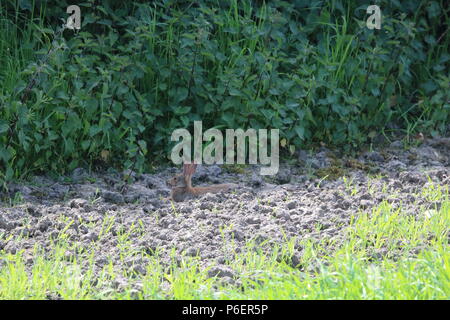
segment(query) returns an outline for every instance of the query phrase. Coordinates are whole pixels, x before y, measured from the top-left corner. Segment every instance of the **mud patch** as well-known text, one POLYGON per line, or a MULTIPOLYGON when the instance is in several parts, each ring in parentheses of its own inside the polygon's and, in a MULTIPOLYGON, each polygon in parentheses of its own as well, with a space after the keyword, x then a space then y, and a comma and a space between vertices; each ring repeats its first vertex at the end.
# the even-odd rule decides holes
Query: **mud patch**
MULTIPOLYGON (((177 204, 167 200, 171 192, 164 182, 179 170, 175 168, 167 168, 156 174, 141 174, 127 173, 132 182, 124 187, 123 174, 88 174, 84 169, 76 169, 70 177, 62 177, 58 181, 45 177, 35 177, 28 184, 10 184, 8 193, 0 195, 4 201, 0 210, 0 249, 11 254, 24 250, 27 264, 31 266, 34 260, 32 249, 36 246, 49 249, 54 241, 63 237, 69 242, 86 248, 94 244, 96 248, 94 273, 111 263, 118 269, 124 269, 136 274, 145 274, 147 262, 139 253, 158 254, 167 267, 173 262, 169 253, 173 250, 180 256, 199 257, 203 267, 210 267, 208 275, 231 281, 238 276, 225 262, 232 260, 235 254, 248 249, 249 242, 256 248, 269 249, 291 238, 319 240, 327 239, 341 241, 345 235, 342 231, 350 222, 351 217, 370 210, 384 201, 413 215, 427 214, 439 209, 440 203, 428 199, 422 190, 431 185, 449 186, 450 182, 450 151, 448 145, 431 140, 405 151, 397 141, 382 151, 365 152, 355 159, 341 158, 339 168, 336 161, 340 156, 324 148, 315 153, 299 151, 296 165, 283 164, 275 177, 260 177, 258 167, 246 166, 236 168, 213 166, 200 166, 192 182, 198 186, 216 183, 238 183, 238 190, 230 193, 209 194, 177 204), (128 255, 124 260, 121 256, 124 238, 127 242, 128 255), (328 180, 328 171, 335 174, 328 180)), ((294 253, 289 263, 295 268, 303 251, 297 240, 294 253)), ((66 252, 68 261, 78 254, 75 250, 66 252)), ((116 287, 124 286, 125 279, 116 279, 116 287)), ((374 253, 374 258, 383 256, 383 250, 374 253)))

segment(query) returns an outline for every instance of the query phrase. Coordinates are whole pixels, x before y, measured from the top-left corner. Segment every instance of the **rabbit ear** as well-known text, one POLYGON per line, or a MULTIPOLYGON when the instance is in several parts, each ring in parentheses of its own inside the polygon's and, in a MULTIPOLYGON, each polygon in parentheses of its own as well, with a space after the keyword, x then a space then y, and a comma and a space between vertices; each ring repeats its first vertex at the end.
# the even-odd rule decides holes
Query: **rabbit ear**
POLYGON ((189 166, 189 164, 183 164, 183 175, 185 176, 187 174, 189 166))
POLYGON ((190 163, 192 164, 184 164, 183 167, 183 175, 185 176, 189 175, 192 176, 195 172, 197 165, 198 164, 194 164, 190 163))

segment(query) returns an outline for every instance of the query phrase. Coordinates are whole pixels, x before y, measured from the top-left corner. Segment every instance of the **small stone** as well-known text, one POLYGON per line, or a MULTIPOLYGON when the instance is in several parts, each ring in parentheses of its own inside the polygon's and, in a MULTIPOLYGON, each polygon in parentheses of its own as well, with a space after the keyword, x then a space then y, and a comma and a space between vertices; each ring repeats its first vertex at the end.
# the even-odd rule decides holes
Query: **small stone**
POLYGON ((360 207, 364 209, 366 209, 372 206, 372 202, 369 200, 362 200, 360 203, 360 207))
POLYGON ((201 211, 197 213, 196 218, 201 219, 206 219, 207 217, 206 213, 203 211, 201 211))
POLYGON ((259 187, 263 184, 263 180, 261 176, 255 173, 253 173, 251 179, 251 185, 254 187, 259 187))
POLYGON ((125 203, 125 201, 124 196, 117 192, 105 191, 101 193, 106 202, 109 202, 117 204, 121 204, 125 203))
POLYGON ((186 255, 189 256, 194 257, 198 256, 200 251, 196 248, 192 247, 186 250, 186 255))
POLYGON ((386 168, 391 171, 397 171, 404 170, 406 169, 406 165, 402 162, 398 160, 391 160, 386 164, 386 168))
POLYGON ((84 207, 87 203, 87 200, 83 199, 72 199, 74 200, 70 201, 69 206, 72 208, 80 208, 84 207))
POLYGON ((362 200, 368 200, 372 199, 372 196, 368 193, 364 193, 360 195, 359 199, 362 200))
POLYGON ((208 277, 217 277, 221 278, 226 277, 234 278, 235 276, 235 274, 231 268, 224 266, 215 266, 208 270, 208 277))
MULTIPOLYGON (((123 197, 124 201, 124 202, 129 203, 134 203, 138 201, 140 197, 140 195, 135 193, 131 193, 133 194, 128 194, 123 197)), ((121 203, 119 198, 117 198, 119 202, 115 202, 117 203, 121 203)))
POLYGON ((395 141, 391 143, 390 146, 391 148, 395 149, 399 149, 403 148, 403 142, 401 141, 395 141))
POLYGON ((12 224, 9 223, 5 218, 0 215, 0 229, 11 230, 12 228, 12 224))
POLYGON ((52 224, 52 222, 47 218, 45 218, 39 222, 37 226, 37 227, 41 232, 45 232, 52 224))
POLYGON ((235 280, 230 277, 226 276, 221 279, 221 283, 225 285, 233 285, 235 284, 235 280))
POLYGON ((128 285, 128 280, 122 277, 123 276, 119 276, 115 278, 112 284, 113 288, 121 290, 125 289, 128 285))
POLYGON ((73 252, 72 252, 68 250, 66 252, 65 250, 64 257, 66 260, 71 260, 74 256, 73 252))
POLYGON ((231 234, 232 238, 238 241, 246 240, 245 239, 245 235, 242 231, 238 229, 235 229, 231 231, 231 234))
POLYGON ((97 259, 95 262, 96 265, 100 267, 102 267, 108 263, 108 259, 106 257, 102 256, 98 258, 97 259))
POLYGON ((34 217, 38 217, 42 215, 42 213, 34 206, 28 206, 26 210, 28 214, 34 217))
POLYGON ((217 261, 218 264, 224 264, 226 261, 225 257, 221 256, 219 257, 218 257, 216 261, 217 261))
POLYGON ((56 230, 52 230, 49 235, 49 239, 53 239, 54 240, 58 238, 59 234, 60 233, 56 230))
POLYGON ((276 212, 276 217, 280 219, 289 220, 290 218, 290 217, 289 213, 285 210, 280 210, 276 212))
POLYGON ((366 158, 371 161, 378 162, 384 162, 385 160, 383 156, 378 152, 374 151, 370 152, 369 151, 366 155, 366 158))
POLYGON ((260 223, 260 219, 256 217, 249 217, 244 221, 248 224, 258 224, 260 223))
POLYGON ((146 270, 141 264, 137 264, 132 267, 132 271, 137 274, 146 275, 146 270))
POLYGON ((196 170, 195 174, 195 178, 199 180, 200 181, 206 181, 211 180, 212 177, 218 177, 222 172, 222 170, 219 166, 215 165, 207 166, 199 165, 196 170))
POLYGON ((309 163, 311 167, 311 168, 316 169, 318 169, 322 167, 320 161, 317 159, 312 159, 309 163))
POLYGON ((421 159, 426 160, 430 162, 435 162, 438 166, 443 159, 442 155, 435 149, 430 146, 421 146, 418 148, 413 148, 411 151, 416 153, 418 158, 421 159))
POLYGON ((4 251, 11 254, 15 254, 17 252, 18 248, 17 244, 11 241, 9 241, 4 247, 4 251))
POLYGON ((87 178, 88 176, 88 175, 87 171, 83 168, 76 168, 72 173, 71 177, 73 178, 71 179, 75 181, 73 182, 80 182, 87 178))
POLYGON ((291 171, 289 168, 282 168, 284 169, 280 169, 276 176, 276 179, 279 184, 286 184, 290 182, 292 176, 291 171))
POLYGON ((26 253, 28 254, 24 255, 24 258, 25 264, 30 265, 34 262, 34 258, 32 254, 30 253, 26 253))
POLYGON ((297 206, 297 202, 293 201, 290 202, 286 205, 289 210, 292 210, 296 208, 297 206))
POLYGON ((202 202, 200 205, 200 209, 203 210, 212 210, 213 206, 212 203, 208 202, 202 202))
POLYGON ((351 206, 351 202, 348 200, 344 199, 344 200, 337 203, 337 207, 341 209, 347 210, 351 206))
POLYGON ((291 258, 291 263, 292 267, 297 267, 299 266, 301 261, 300 259, 300 255, 298 254, 293 254, 291 258))
POLYGON ((98 240, 98 234, 94 232, 89 232, 89 233, 84 236, 83 235, 83 240, 88 241, 94 241, 94 242, 98 240))

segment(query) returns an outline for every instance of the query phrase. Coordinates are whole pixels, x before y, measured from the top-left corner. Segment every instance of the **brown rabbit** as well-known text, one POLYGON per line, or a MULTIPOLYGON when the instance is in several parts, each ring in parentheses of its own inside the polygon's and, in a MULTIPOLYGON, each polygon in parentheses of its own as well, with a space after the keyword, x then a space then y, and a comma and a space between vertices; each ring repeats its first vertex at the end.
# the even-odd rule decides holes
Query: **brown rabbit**
POLYGON ((176 202, 180 202, 186 199, 201 195, 207 193, 212 193, 219 192, 223 190, 229 190, 238 186, 234 184, 218 184, 205 187, 193 187, 191 182, 192 176, 196 170, 197 164, 183 164, 183 173, 179 174, 172 178, 167 181, 167 184, 172 187, 171 196, 172 200, 176 202))

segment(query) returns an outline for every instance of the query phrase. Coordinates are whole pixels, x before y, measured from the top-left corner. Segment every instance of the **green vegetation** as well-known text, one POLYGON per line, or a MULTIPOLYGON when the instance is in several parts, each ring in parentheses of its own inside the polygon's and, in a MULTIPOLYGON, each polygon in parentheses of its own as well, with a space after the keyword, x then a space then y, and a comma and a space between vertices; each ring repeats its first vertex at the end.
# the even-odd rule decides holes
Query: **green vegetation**
MULTIPOLYGON (((68 242, 65 232, 72 222, 66 220, 67 228, 63 229, 46 253, 40 248, 35 248, 34 260, 29 271, 25 265, 26 255, 22 252, 7 254, 0 251, 0 299, 39 299, 52 298, 75 299, 269 299, 450 299, 450 251, 448 245, 448 238, 450 226, 450 204, 448 188, 432 185, 423 189, 423 195, 431 202, 440 201, 441 207, 430 210, 426 209, 429 203, 425 204, 417 216, 408 215, 401 208, 395 209, 387 202, 382 203, 370 212, 361 213, 344 231, 341 240, 288 239, 282 247, 272 247, 269 253, 261 249, 268 245, 248 242, 246 248, 227 263, 237 276, 231 283, 216 277, 208 277, 208 269, 202 269, 200 258, 184 257, 180 259, 172 252, 173 262, 169 265, 162 263, 158 253, 140 251, 131 245, 130 234, 142 235, 144 230, 137 225, 126 232, 120 232, 117 247, 120 251, 121 265, 131 256, 147 257, 150 261, 146 266, 146 274, 120 269, 111 261, 102 268, 97 277, 93 271, 97 243, 83 248, 78 244, 68 242), (292 258, 295 251, 302 253, 297 262, 292 258)), ((107 217, 103 222, 100 238, 107 237, 116 221, 107 217)))
POLYGON ((367 2, 363 1, 224 1, 220 0, 186 1, 85 1, 81 3, 82 27, 79 32, 60 28, 67 16, 68 1, 5 0, 0 3, 0 181, 6 181, 40 171, 69 172, 78 166, 148 169, 151 164, 163 160, 172 146, 170 135, 175 128, 191 127, 194 120, 203 120, 205 127, 228 128, 279 128, 286 150, 319 143, 350 148, 369 142, 379 133, 387 135, 395 131, 410 135, 416 132, 447 134, 450 111, 449 44, 449 11, 446 1, 375 1, 382 8, 382 30, 370 30, 365 27, 367 2))

